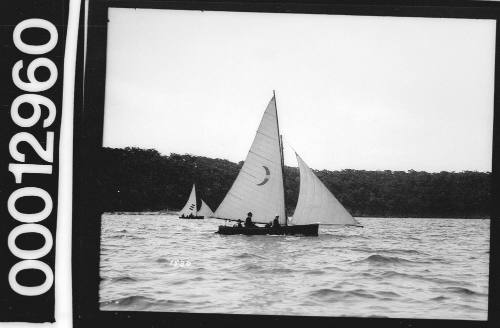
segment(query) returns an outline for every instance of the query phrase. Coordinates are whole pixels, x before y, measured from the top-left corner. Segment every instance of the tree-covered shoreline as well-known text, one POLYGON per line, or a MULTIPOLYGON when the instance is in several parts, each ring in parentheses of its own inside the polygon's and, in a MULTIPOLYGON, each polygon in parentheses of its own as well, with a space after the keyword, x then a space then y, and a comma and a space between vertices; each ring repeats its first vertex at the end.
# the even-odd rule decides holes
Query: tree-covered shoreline
MULTIPOLYGON (((215 159, 199 156, 173 154, 166 156, 153 149, 127 148, 123 149, 113 148, 103 148, 100 158, 101 168, 96 174, 99 205, 105 212, 134 212, 176 210, 183 206, 194 182, 199 196, 214 210, 217 208, 234 181, 243 162, 236 163, 223 159, 215 159)), ((316 174, 353 216, 378 217, 485 218, 489 217, 490 184, 491 174, 482 172, 447 172, 431 173, 419 171, 372 171, 347 169, 339 171, 314 170, 316 174)), ((299 173, 297 167, 285 167, 286 197, 288 214, 292 215, 297 201, 299 188, 299 173)))

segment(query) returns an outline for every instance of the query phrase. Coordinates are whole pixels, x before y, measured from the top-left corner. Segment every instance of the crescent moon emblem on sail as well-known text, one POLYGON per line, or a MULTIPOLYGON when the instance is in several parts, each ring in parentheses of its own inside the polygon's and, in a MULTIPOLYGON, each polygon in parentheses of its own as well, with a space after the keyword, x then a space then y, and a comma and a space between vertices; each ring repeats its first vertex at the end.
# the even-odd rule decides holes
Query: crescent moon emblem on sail
POLYGON ((258 186, 262 186, 263 185, 269 181, 270 171, 268 167, 264 166, 262 167, 265 169, 266 173, 266 175, 263 181, 257 184, 258 186))

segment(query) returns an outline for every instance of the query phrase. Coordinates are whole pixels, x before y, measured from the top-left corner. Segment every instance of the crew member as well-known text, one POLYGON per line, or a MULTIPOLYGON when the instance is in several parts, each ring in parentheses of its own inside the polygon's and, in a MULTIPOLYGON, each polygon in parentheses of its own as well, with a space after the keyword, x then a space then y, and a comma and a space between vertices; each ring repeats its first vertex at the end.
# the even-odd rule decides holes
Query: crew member
POLYGON ((280 216, 276 215, 273 221, 272 227, 275 228, 276 228, 280 227, 279 218, 279 217, 280 216))
POLYGON ((245 221, 245 227, 255 227, 255 225, 252 221, 252 213, 250 212, 248 212, 247 217, 245 221))

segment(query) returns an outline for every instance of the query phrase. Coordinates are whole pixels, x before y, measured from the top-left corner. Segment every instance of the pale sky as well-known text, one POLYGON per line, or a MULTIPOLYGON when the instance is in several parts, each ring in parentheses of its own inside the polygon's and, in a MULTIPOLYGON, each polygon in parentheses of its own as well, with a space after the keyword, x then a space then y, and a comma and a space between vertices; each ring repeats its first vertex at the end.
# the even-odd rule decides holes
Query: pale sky
POLYGON ((471 170, 491 171, 493 115, 495 20, 379 17, 328 15, 214 12, 111 8, 109 13, 104 134, 103 146, 154 148, 164 154, 187 153, 237 162, 245 158, 267 104, 276 90, 280 128, 285 140, 285 165, 297 166, 290 144, 313 169, 337 169, 455 171, 471 170))

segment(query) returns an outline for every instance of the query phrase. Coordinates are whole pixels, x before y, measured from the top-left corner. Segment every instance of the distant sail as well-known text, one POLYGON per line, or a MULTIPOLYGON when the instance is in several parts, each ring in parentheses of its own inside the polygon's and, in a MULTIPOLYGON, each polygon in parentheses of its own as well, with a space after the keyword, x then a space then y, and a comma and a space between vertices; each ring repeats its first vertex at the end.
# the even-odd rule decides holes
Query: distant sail
POLYGON ((188 200, 183 208, 179 213, 179 217, 181 215, 187 216, 193 213, 193 217, 197 215, 197 211, 196 196, 195 186, 193 183, 193 187, 190 195, 188 200))
POLYGON ((300 187, 297 205, 291 223, 294 225, 317 223, 323 224, 360 225, 349 213, 306 164, 296 152, 297 161, 299 165, 300 177, 300 187))
POLYGON ((252 221, 260 223, 266 223, 272 220, 276 215, 280 215, 280 223, 285 223, 285 210, 283 176, 281 162, 281 154, 278 128, 277 113, 275 96, 270 101, 265 111, 253 142, 243 165, 231 188, 224 199, 215 212, 215 217, 225 219, 244 220, 248 212, 253 214, 252 221))
POLYGON ((214 214, 213 212, 207 204, 202 200, 201 201, 201 206, 199 212, 198 210, 198 214, 199 216, 203 216, 206 218, 214 216, 214 214))

